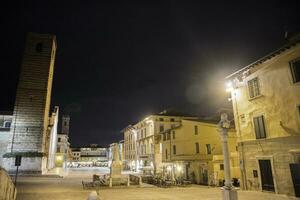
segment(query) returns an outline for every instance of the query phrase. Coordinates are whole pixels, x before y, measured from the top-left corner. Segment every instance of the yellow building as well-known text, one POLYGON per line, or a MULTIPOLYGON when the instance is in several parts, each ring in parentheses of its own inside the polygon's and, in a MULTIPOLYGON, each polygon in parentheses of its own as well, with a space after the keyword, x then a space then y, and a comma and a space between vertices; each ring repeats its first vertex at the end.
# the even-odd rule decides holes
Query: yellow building
POLYGON ((300 34, 290 40, 282 47, 227 77, 228 90, 231 91, 231 97, 234 109, 234 113, 238 138, 238 143, 243 183, 244 188, 250 190, 256 190, 271 191, 276 193, 300 196, 300 115, 299 117, 300 108, 300 34))
MULTIPOLYGON (((167 178, 172 179, 176 178, 179 179, 186 179, 198 184, 213 185, 219 185, 219 183, 223 181, 224 177, 223 170, 223 162, 222 149, 218 127, 218 121, 195 119, 182 119, 180 124, 177 126, 167 130, 161 133, 162 149, 162 153, 164 165, 163 175, 167 178)), ((236 146, 236 132, 232 127, 229 131, 228 143, 230 154, 231 174, 233 178, 240 178, 237 149, 236 146)))
POLYGON ((184 114, 167 111, 164 111, 157 114, 150 115, 145 118, 137 123, 131 126, 126 127, 123 131, 124 133, 124 139, 125 161, 128 169, 142 172, 146 174, 154 174, 161 173, 162 169, 162 145, 159 139, 160 133, 165 130, 176 126, 180 124, 182 118, 194 118, 182 115, 184 114))

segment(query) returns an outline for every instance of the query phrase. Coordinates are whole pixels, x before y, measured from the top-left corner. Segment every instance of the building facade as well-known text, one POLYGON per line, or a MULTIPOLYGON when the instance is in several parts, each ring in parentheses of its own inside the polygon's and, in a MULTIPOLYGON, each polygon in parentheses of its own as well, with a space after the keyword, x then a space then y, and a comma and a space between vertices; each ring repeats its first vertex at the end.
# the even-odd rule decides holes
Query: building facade
POLYGON ((238 138, 238 146, 239 150, 242 176, 244 189, 253 190, 269 191, 281 194, 300 196, 299 180, 300 174, 300 106, 300 38, 298 35, 287 42, 284 46, 227 77, 228 92, 230 91, 234 110, 234 114, 238 138))
POLYGON ((95 166, 107 166, 108 164, 108 153, 107 148, 105 148, 101 147, 96 144, 91 144, 91 145, 79 147, 71 148, 72 150, 72 161, 69 162, 69 166, 86 166, 90 167, 95 166))
MULTIPOLYGON (((189 180, 197 184, 212 185, 221 185, 224 179, 223 166, 223 158, 222 149, 218 127, 218 121, 201 119, 182 119, 180 124, 177 126, 162 132, 161 134, 162 148, 163 176, 168 179, 189 180)), ((236 139, 236 133, 233 127, 229 131, 228 143, 230 155, 231 174, 233 178, 239 179, 240 177, 236 139)))
POLYGON ((13 112, 6 111, 2 111, 1 113, 0 111, 0 166, 4 166, 3 160, 3 156, 7 151, 7 145, 9 141, 10 133, 12 127, 11 126, 13 118, 13 112))
POLYGON ((66 167, 68 161, 72 160, 72 155, 70 147, 69 138, 69 132, 70 120, 70 116, 66 115, 63 115, 62 119, 61 132, 62 133, 58 134, 57 142, 56 161, 56 166, 59 167, 66 167))
POLYGON ((131 126, 126 127, 122 132, 124 133, 124 149, 126 168, 132 170, 145 173, 146 174, 157 174, 162 173, 162 144, 160 141, 160 132, 173 127, 178 126, 183 118, 192 118, 194 117, 185 116, 182 114, 165 111, 157 114, 147 116, 146 118, 131 126))
POLYGON ((25 155, 30 155, 30 158, 25 156, 22 160, 22 164, 19 169, 21 173, 44 173, 47 169, 47 151, 48 151, 46 143, 47 137, 47 131, 49 123, 49 114, 53 76, 56 47, 56 39, 53 35, 29 33, 27 36, 25 51, 23 57, 17 89, 12 124, 10 131, 9 139, 7 147, 7 152, 11 157, 5 159, 4 167, 10 172, 15 170, 14 161, 14 155, 19 153, 25 155))

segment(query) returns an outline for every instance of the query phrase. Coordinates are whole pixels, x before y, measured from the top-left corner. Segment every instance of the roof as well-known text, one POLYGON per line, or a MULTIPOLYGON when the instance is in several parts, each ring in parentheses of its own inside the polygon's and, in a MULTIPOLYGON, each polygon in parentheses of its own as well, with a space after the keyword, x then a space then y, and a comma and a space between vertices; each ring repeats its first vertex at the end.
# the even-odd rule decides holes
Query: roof
POLYGON ((282 46, 276 50, 257 60, 239 70, 227 76, 225 79, 230 79, 239 75, 245 71, 255 66, 259 65, 272 58, 281 54, 287 50, 290 49, 300 43, 300 32, 292 37, 282 46))

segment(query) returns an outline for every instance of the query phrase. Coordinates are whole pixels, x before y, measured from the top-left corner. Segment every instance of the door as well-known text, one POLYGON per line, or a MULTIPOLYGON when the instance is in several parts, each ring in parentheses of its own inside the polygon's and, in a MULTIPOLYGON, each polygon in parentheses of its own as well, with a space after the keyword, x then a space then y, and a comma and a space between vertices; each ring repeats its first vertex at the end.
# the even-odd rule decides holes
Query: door
POLYGON ((300 164, 290 164, 290 167, 292 179, 294 187, 295 195, 296 197, 300 197, 300 164))
POLYGON ((272 191, 275 192, 275 189, 273 179, 271 164, 270 160, 259 160, 260 173, 261 175, 262 190, 268 191, 272 191))
POLYGON ((207 169, 202 169, 202 184, 207 185, 208 185, 208 173, 207 169))

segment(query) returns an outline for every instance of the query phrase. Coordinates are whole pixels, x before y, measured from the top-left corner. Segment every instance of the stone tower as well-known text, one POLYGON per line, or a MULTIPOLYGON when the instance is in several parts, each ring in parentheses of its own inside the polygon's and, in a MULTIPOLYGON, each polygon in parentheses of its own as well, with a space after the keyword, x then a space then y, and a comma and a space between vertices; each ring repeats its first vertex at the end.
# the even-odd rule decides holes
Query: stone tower
MULTIPOLYGON (((11 129, 11 138, 8 146, 7 153, 18 154, 22 152, 23 155, 27 154, 28 156, 23 156, 20 171, 26 173, 26 172, 43 173, 46 168, 47 157, 46 152, 46 136, 49 119, 49 114, 53 76, 56 47, 56 37, 53 35, 44 34, 28 33, 26 41, 25 51, 23 57, 17 89, 14 111, 14 117, 11 129)), ((14 170, 14 158, 8 159, 6 169, 7 167, 9 171, 14 170)))
POLYGON ((70 120, 70 116, 68 115, 63 115, 62 120, 62 125, 61 134, 64 134, 69 135, 69 130, 70 120))

